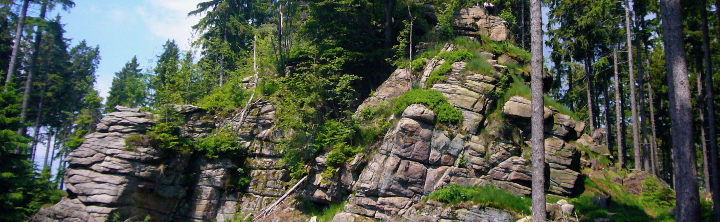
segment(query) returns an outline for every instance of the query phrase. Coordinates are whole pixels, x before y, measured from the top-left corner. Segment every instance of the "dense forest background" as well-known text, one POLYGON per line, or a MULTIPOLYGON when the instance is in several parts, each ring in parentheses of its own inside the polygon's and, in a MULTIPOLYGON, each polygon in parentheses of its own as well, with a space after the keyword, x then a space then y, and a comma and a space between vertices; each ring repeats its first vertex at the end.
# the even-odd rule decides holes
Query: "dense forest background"
MULTIPOLYGON (((82 143, 84 135, 93 132, 99 120, 116 106, 139 107, 163 116, 154 132, 170 148, 185 150, 184 141, 171 133, 178 127, 169 104, 193 104, 212 111, 219 117, 243 111, 252 98, 264 98, 277 104, 277 120, 282 129, 294 133, 281 144, 285 156, 282 163, 298 178, 318 153, 334 152, 340 156, 352 156, 353 147, 366 141, 343 138, 360 123, 353 116, 356 107, 397 68, 414 68, 416 59, 426 45, 453 40, 452 17, 456 10, 478 3, 470 0, 315 0, 303 1, 281 0, 210 0, 201 2, 189 15, 199 15, 202 19, 192 28, 200 34, 192 44, 197 51, 182 51, 173 40, 167 40, 152 69, 141 69, 135 57, 116 72, 107 99, 100 98, 95 87, 100 47, 81 42, 73 46, 65 36, 61 17, 45 15, 52 9, 74 7, 71 0, 2 0, 0 6, 0 63, 3 89, 0 95, 0 173, 1 220, 22 220, 45 204, 56 202, 61 198, 64 163, 53 168, 53 160, 63 158, 82 143), (39 14, 27 14, 28 5, 40 5, 39 14), (39 149, 49 153, 42 161, 34 160, 39 149), (248 91, 241 86, 252 81, 256 87, 248 91), (328 143, 337 140, 348 140, 342 143, 328 143)), ((638 0, 544 0, 543 13, 547 15, 544 45, 550 56, 545 59, 545 69, 553 78, 545 93, 588 123, 589 132, 603 128, 617 167, 646 171, 673 185, 673 160, 668 76, 658 1, 638 0)), ((692 97, 693 135, 698 186, 703 194, 718 193, 717 117, 718 111, 713 108, 719 102, 720 74, 712 64, 720 64, 720 1, 681 0, 682 30, 692 97)), ((495 13, 507 21, 513 35, 507 43, 529 52, 530 8, 528 0, 493 0, 495 13)), ((211 143, 224 143, 220 140, 207 140, 211 143)), ((529 68, 519 74, 529 75, 529 68)))

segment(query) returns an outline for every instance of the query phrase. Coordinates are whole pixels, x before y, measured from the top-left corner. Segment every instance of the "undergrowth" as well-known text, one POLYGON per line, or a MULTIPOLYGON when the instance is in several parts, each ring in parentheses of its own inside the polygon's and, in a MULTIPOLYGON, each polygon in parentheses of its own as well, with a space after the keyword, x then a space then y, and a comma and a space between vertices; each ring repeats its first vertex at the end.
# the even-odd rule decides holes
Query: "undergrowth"
POLYGON ((451 184, 450 186, 437 190, 430 194, 428 198, 434 200, 453 205, 469 201, 475 204, 478 204, 483 207, 491 207, 505 210, 522 215, 529 215, 530 213, 531 200, 529 198, 522 196, 516 196, 504 190, 489 185, 483 186, 464 187, 451 184))
POLYGON ((447 102, 447 100, 441 92, 430 89, 414 89, 407 92, 395 100, 393 106, 393 112, 396 116, 400 116, 407 107, 412 104, 423 104, 429 107, 436 115, 436 121, 443 123, 456 124, 463 120, 462 113, 447 102))

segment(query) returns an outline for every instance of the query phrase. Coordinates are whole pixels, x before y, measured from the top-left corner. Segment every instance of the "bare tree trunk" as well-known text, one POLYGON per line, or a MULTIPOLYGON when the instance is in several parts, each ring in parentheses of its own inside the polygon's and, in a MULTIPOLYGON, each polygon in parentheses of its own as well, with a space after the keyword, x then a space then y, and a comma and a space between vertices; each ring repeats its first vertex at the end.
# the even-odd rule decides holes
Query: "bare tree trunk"
POLYGON ((703 101, 703 93, 701 72, 698 72, 696 76, 697 94, 697 102, 699 114, 698 116, 701 124, 700 129, 700 138, 702 150, 703 166, 703 179, 706 189, 709 190, 711 184, 710 181, 709 165, 711 164, 709 161, 709 154, 707 148, 707 137, 705 133, 705 127, 706 125, 704 116, 703 101))
POLYGON ((615 103, 616 126, 616 135, 618 154, 618 167, 621 168, 625 165, 624 164, 623 131, 622 126, 623 116, 621 94, 620 83, 620 79, 618 70, 617 55, 617 47, 614 47, 613 52, 614 82, 615 93, 615 97, 616 105, 615 103))
POLYGON ((393 19, 392 15, 394 10, 395 0, 383 0, 384 9, 385 17, 384 27, 385 47, 386 56, 389 56, 391 51, 393 38, 392 40, 393 33, 392 28, 393 23, 393 19))
POLYGON ((640 146, 638 114, 637 107, 635 91, 635 80, 633 66, 632 42, 631 23, 630 12, 628 0, 625 0, 625 16, 626 36, 628 60, 628 66, 630 91, 631 107, 632 119, 631 117, 633 136, 634 162, 634 170, 641 170, 641 165, 642 163, 640 146))
POLYGON ((671 127, 673 154, 676 200, 676 221, 700 221, 700 217, 698 186, 696 178, 696 158, 693 146, 693 127, 692 123, 690 91, 683 39, 680 0, 661 0, 661 9, 664 47, 665 46, 669 92, 671 127))
MULTIPOLYGON (((35 124, 35 131, 33 143, 31 150, 32 151, 32 155, 31 159, 33 163, 34 163, 36 151, 37 151, 37 144, 39 141, 39 131, 41 126, 40 125, 44 100, 45 96, 44 96, 48 83, 49 72, 46 69, 43 82, 43 86, 41 91, 41 95, 37 106, 35 124)), ((49 60, 45 63, 49 64, 49 60)))
POLYGON ((525 44, 525 1, 527 0, 521 0, 521 19, 520 24, 521 42, 521 47, 522 49, 526 49, 525 44))
POLYGON ((591 64, 589 57, 584 58, 585 65, 586 85, 587 104, 588 114, 588 119, 590 130, 590 135, 595 129, 594 118, 592 92, 591 94, 592 84, 592 80, 593 78, 591 64))
POLYGON ((412 68, 413 54, 412 56, 413 50, 413 42, 412 38, 413 34, 413 27, 414 19, 412 15, 410 5, 413 2, 411 1, 407 3, 408 14, 410 22, 409 41, 409 45, 408 49, 409 53, 409 64, 408 73, 412 74, 412 68))
POLYGON ((46 147, 45 155, 43 164, 43 168, 47 166, 50 150, 52 144, 52 140, 54 133, 52 129, 49 129, 48 132, 48 137, 46 147))
POLYGON ((546 221, 546 209, 545 204, 546 200, 545 193, 545 166, 544 129, 543 118, 544 112, 543 89, 542 75, 543 69, 543 52, 541 5, 541 0, 531 0, 531 60, 531 88, 532 92, 531 101, 532 110, 531 121, 532 171, 532 220, 536 222, 542 222, 546 221))
POLYGON ((284 54, 283 43, 283 28, 284 23, 283 12, 283 3, 279 1, 279 8, 278 13, 279 21, 280 21, 278 25, 278 54, 280 67, 278 71, 280 75, 281 76, 285 76, 284 54))
MULTIPOLYGON (((644 169, 654 175, 653 169, 651 167, 651 157, 648 138, 648 133, 646 117, 645 102, 645 98, 643 90, 644 86, 644 74, 645 70, 642 64, 642 55, 639 49, 637 52, 638 57, 637 61, 638 73, 638 84, 637 93, 639 100, 638 106, 639 110, 639 114, 638 114, 640 126, 641 138, 641 149, 643 164, 644 169)), ((640 42, 640 49, 645 44, 640 42)))
POLYGON ((605 145, 608 151, 612 150, 611 149, 610 123, 609 118, 610 111, 609 98, 609 78, 605 78, 603 82, 604 89, 602 89, 603 97, 604 112, 603 119, 603 123, 605 127, 606 131, 605 141, 605 145))
MULTIPOLYGON (((710 186, 713 199, 713 209, 714 214, 713 216, 715 221, 720 221, 720 178, 720 172, 718 172, 718 152, 716 126, 714 109, 713 86, 712 76, 713 72, 711 60, 709 41, 709 34, 707 18, 707 12, 705 7, 707 4, 706 0, 701 1, 703 7, 701 12, 703 39, 703 47, 705 66, 705 75, 704 79, 705 85, 705 102, 707 113, 707 130, 709 135, 709 154, 711 158, 709 160, 710 168, 708 173, 711 174, 710 186)), ((716 8, 718 15, 720 15, 720 8, 716 8)), ((720 6, 720 1, 716 1, 717 6, 720 6)))
POLYGON ((29 4, 29 0, 24 0, 20 16, 18 22, 16 30, 14 39, 13 48, 5 81, 5 86, 4 90, 6 93, 8 89, 12 80, 15 69, 16 60, 19 52, 20 43, 25 23, 25 20, 29 4))
MULTIPOLYGON (((657 144, 656 126, 655 121, 654 98, 654 94, 649 76, 649 72, 645 74, 648 75, 648 81, 647 83, 648 87, 649 109, 650 114, 651 134, 652 138, 651 139, 651 146, 653 159, 652 164, 656 176, 660 175, 659 169, 660 169, 658 165, 659 161, 658 156, 659 158, 658 152, 659 150, 657 144)), ((646 64, 649 68, 649 59, 646 58, 646 64)))
MULTIPOLYGON (((36 29, 37 28, 33 45, 33 55, 32 53, 30 64, 27 70, 27 74, 22 102, 21 104, 20 123, 23 124, 26 120, 28 103, 30 98, 30 94, 32 86, 33 76, 35 70, 38 57, 40 44, 42 40, 43 31, 41 27, 37 25, 36 29)), ((47 8, 48 0, 43 0, 39 17, 44 21, 47 8)), ((18 130, 18 134, 21 135, 25 134, 26 127, 20 127, 18 130)))

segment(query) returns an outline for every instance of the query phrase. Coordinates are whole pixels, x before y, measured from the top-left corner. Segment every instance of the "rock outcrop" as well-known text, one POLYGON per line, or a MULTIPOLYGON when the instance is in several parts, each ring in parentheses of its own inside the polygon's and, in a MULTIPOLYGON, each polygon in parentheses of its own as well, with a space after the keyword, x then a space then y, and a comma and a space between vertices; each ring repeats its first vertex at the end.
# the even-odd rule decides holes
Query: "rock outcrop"
POLYGON ((475 7, 460 9, 455 15, 455 19, 453 27, 458 34, 467 36, 476 37, 480 35, 488 36, 492 41, 504 41, 510 39, 511 33, 507 27, 507 22, 499 17, 490 15, 484 7, 478 6, 473 6, 475 7))

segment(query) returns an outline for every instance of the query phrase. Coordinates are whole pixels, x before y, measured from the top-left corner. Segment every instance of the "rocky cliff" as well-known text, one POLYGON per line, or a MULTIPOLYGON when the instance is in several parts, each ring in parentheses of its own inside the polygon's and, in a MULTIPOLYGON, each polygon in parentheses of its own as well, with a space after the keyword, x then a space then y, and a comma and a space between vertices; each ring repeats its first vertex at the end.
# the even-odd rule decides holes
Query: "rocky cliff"
MULTIPOLYGON (((426 86, 430 74, 448 61, 438 58, 427 59, 422 71, 414 72, 398 68, 374 93, 359 106, 358 112, 389 102, 417 86, 423 86, 440 92, 453 107, 461 111, 463 120, 457 125, 439 124, 435 112, 423 104, 411 104, 398 116, 383 121, 395 122, 383 138, 365 154, 360 154, 338 169, 332 178, 324 178, 322 172, 327 168, 324 155, 317 157, 306 182, 292 195, 320 204, 347 201, 342 212, 335 216, 334 221, 372 220, 395 221, 514 221, 522 218, 503 210, 479 206, 450 208, 434 201, 422 201, 432 192, 452 184, 463 185, 492 185, 519 195, 528 195, 530 191, 529 129, 530 101, 522 96, 514 96, 504 101, 499 99, 507 67, 497 62, 514 60, 507 55, 479 51, 493 68, 489 74, 481 74, 466 70, 466 61, 454 62, 445 80, 426 86)), ((118 107, 116 112, 107 114, 98 125, 98 131, 87 136, 83 144, 69 155, 65 180, 68 196, 53 206, 44 208, 33 217, 32 221, 107 221, 115 219, 138 221, 148 218, 154 221, 223 221, 256 214, 284 195, 291 185, 295 184, 282 164, 281 155, 275 147, 283 136, 275 125, 275 109, 270 101, 257 100, 246 111, 229 117, 212 117, 199 107, 178 105, 175 110, 186 118, 181 133, 190 138, 202 137, 217 128, 229 128, 240 137, 239 143, 248 154, 245 159, 209 158, 199 154, 185 154, 143 146, 128 146, 125 139, 133 135, 141 135, 152 126, 156 117, 140 110, 118 107), (227 184, 234 179, 241 164, 250 170, 251 182, 245 190, 237 190, 227 184)), ((551 107, 546 107, 546 159, 549 167, 548 192, 563 196, 576 194, 580 181, 581 154, 575 142, 584 132, 585 125, 551 107)), ((495 41, 508 40, 509 32, 504 21, 498 17, 488 15, 484 8, 475 7, 458 11, 454 26, 458 34, 478 39, 482 34, 495 41)), ((269 213, 262 220, 281 220, 281 215, 296 210, 293 206, 285 205, 269 213)), ((557 209, 556 220, 573 212, 562 203, 548 209, 557 209)), ((441 51, 446 52, 457 50, 457 46, 446 44, 441 51)), ((287 218, 293 220, 305 220, 299 216, 287 218)), ((592 144, 592 138, 583 140, 592 144)))

